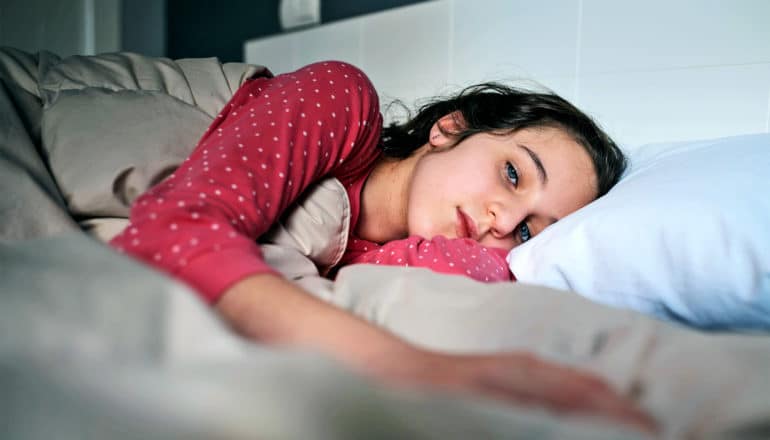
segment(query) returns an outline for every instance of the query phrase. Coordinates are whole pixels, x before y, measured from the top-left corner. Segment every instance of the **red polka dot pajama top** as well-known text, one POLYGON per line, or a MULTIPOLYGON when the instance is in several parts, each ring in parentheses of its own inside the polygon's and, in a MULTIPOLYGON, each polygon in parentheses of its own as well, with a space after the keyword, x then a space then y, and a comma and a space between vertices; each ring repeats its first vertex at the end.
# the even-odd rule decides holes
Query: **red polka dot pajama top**
POLYGON ((351 203, 351 230, 347 248, 340 265, 359 263, 427 267, 439 272, 465 275, 481 281, 500 281, 512 279, 502 250, 484 247, 469 239, 449 239, 439 236, 430 240, 415 236, 381 245, 355 237, 362 188, 380 153, 378 146, 382 122, 377 94, 367 77, 355 67, 340 61, 311 64, 297 71, 270 78, 253 78, 242 85, 205 133, 194 151, 171 176, 142 195, 132 205, 129 226, 111 241, 112 246, 188 283, 212 304, 235 282, 254 274, 279 272, 265 264, 257 241, 307 187, 327 176, 334 176, 345 186, 351 203))

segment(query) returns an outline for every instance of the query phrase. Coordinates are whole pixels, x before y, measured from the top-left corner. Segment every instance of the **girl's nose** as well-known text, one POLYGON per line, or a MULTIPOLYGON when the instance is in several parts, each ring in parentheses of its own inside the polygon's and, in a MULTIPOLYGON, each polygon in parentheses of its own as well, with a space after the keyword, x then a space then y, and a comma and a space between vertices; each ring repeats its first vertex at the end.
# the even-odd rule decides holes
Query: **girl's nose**
POLYGON ((515 229, 526 217, 526 211, 523 206, 519 206, 513 203, 496 203, 489 206, 489 213, 492 219, 491 226, 492 235, 497 238, 501 238, 510 235, 515 229))

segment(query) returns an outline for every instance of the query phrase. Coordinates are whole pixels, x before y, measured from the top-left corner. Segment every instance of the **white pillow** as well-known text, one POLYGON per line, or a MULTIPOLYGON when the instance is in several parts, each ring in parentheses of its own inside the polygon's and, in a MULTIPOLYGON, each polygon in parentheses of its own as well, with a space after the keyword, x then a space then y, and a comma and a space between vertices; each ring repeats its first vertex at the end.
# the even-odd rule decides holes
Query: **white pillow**
POLYGON ((575 291, 591 299, 607 304, 637 310, 704 328, 770 328, 770 133, 701 141, 647 145, 630 154, 630 170, 607 195, 553 225, 508 255, 509 266, 519 281, 575 291))

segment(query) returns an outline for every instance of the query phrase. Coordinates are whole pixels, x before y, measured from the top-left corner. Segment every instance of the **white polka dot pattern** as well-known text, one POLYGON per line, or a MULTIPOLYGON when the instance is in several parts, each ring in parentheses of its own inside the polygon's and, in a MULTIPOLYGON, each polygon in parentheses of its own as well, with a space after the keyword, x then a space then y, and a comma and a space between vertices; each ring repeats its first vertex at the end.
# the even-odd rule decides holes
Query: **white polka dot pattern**
POLYGON ((255 240, 269 229, 282 213, 311 184, 329 175, 336 177, 348 188, 365 179, 379 153, 378 144, 382 122, 377 95, 368 78, 354 66, 339 62, 325 62, 309 65, 297 71, 272 78, 255 78, 246 82, 215 119, 191 155, 173 174, 137 199, 131 210, 131 228, 111 241, 115 247, 184 280, 194 287, 212 303, 233 283, 254 273, 276 272, 264 263, 255 240))
POLYGON ((503 249, 488 248, 471 239, 449 239, 442 236, 437 236, 430 240, 417 236, 413 236, 402 240, 391 241, 382 245, 359 239, 352 239, 342 264, 374 264, 413 267, 425 267, 441 273, 456 274, 467 276, 478 281, 488 282, 511 281, 515 280, 505 259, 507 251, 503 249))

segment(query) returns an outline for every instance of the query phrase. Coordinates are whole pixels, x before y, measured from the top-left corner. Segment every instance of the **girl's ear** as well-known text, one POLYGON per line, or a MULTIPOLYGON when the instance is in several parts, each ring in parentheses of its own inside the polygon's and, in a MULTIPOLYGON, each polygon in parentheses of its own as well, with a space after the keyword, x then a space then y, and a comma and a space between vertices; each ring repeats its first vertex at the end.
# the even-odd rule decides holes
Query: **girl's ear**
POLYGON ((429 144, 434 148, 445 148, 453 146, 456 142, 458 137, 456 134, 460 132, 464 127, 464 121, 462 115, 459 111, 455 111, 442 117, 432 125, 429 135, 429 144))

